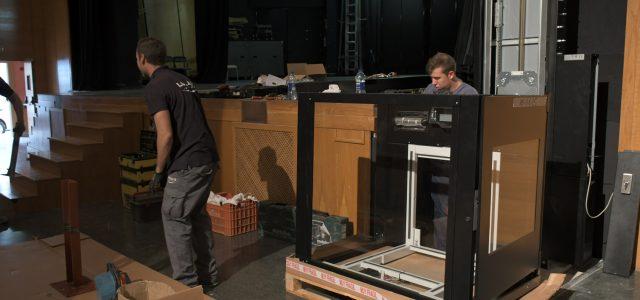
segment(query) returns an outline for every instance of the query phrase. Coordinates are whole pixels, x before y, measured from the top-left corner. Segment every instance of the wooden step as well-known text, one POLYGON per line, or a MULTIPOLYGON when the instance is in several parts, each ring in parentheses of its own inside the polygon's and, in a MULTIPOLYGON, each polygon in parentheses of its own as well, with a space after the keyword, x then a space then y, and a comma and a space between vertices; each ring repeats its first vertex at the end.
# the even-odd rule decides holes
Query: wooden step
POLYGON ((67 123, 67 126, 78 127, 93 129, 113 129, 122 128, 122 126, 118 125, 100 122, 82 121, 78 121, 80 122, 71 122, 67 123))
POLYGON ((50 140, 66 144, 77 146, 98 145, 102 144, 104 143, 97 141, 88 139, 73 137, 68 136, 61 138, 51 137, 49 138, 50 140))
POLYGON ((50 151, 31 151, 33 152, 29 152, 30 157, 34 157, 49 161, 56 163, 78 162, 82 161, 82 158, 75 156, 62 154, 50 151))
POLYGON ((43 181, 56 180, 61 178, 60 173, 58 172, 52 172, 47 170, 41 169, 28 165, 24 164, 19 167, 16 172, 22 176, 31 180, 35 182, 43 181))
POLYGON ((50 173, 59 174, 64 178, 64 165, 78 163, 82 161, 82 158, 77 156, 66 155, 54 152, 46 151, 29 151, 30 165, 38 169, 45 170, 50 173))
POLYGON ((75 137, 70 137, 68 136, 63 138, 57 138, 53 137, 49 138, 51 145, 51 151, 66 155, 76 156, 84 159, 87 155, 96 151, 103 145, 103 142, 99 141, 75 137))
POLYGON ((15 178, 11 178, 7 176, 0 176, 0 199, 7 200, 15 202, 19 200, 36 198, 38 195, 37 191, 37 187, 35 188, 31 185, 26 183, 18 176, 15 178))
POLYGON ((117 114, 122 114, 141 113, 140 111, 127 107, 122 107, 110 105, 108 106, 90 105, 92 106, 76 107, 65 107, 64 110, 74 111, 95 112, 99 112, 117 114))
POLYGON ((73 122, 67 123, 67 135, 73 137, 82 138, 97 141, 104 142, 107 135, 107 131, 114 130, 119 130, 123 127, 120 125, 98 122, 81 121, 79 122, 73 122))
POLYGON ((104 123, 113 125, 122 126, 131 122, 137 122, 141 121, 142 113, 134 111, 123 109, 108 107, 106 108, 88 108, 84 109, 72 108, 65 108, 66 113, 65 116, 66 121, 75 123, 80 122, 104 123))

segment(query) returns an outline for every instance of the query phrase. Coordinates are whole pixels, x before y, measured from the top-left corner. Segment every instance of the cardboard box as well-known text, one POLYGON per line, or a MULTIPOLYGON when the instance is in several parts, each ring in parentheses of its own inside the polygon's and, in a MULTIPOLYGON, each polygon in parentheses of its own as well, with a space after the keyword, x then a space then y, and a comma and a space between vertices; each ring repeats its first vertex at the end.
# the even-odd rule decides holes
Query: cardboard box
POLYGON ((170 286, 162 282, 142 280, 140 281, 136 281, 122 287, 118 291, 118 300, 171 300, 175 299, 194 300, 201 300, 203 291, 201 286, 194 287, 183 291, 177 292, 170 286))
POLYGON ((306 77, 311 77, 315 78, 322 77, 326 77, 326 70, 323 64, 318 64, 296 63, 287 63, 287 74, 290 74, 292 72, 295 74, 296 80, 300 80, 306 77))

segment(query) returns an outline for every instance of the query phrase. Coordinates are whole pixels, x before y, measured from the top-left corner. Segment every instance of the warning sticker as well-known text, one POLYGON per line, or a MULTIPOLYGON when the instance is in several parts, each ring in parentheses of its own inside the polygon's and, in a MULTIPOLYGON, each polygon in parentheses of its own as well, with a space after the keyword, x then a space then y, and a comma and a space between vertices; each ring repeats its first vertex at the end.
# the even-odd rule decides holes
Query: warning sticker
POLYGON ((513 100, 513 108, 519 108, 538 107, 545 107, 547 103, 547 99, 543 97, 519 97, 514 99, 513 100))
POLYGON ((306 266, 294 261, 286 259, 286 267, 293 270, 309 275, 326 282, 352 291, 362 295, 370 299, 383 300, 388 300, 388 298, 382 295, 375 290, 368 288, 347 280, 337 277, 325 272, 306 266))

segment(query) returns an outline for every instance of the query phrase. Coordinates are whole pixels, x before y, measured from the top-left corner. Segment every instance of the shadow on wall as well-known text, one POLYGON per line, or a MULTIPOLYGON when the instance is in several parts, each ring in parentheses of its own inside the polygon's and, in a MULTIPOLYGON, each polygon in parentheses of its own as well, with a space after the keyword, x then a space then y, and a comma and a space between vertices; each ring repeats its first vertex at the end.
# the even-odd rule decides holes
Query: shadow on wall
POLYGON ((259 150, 258 170, 261 180, 267 182, 267 199, 277 202, 291 204, 295 205, 295 194, 291 179, 283 167, 277 164, 277 158, 275 150, 270 147, 266 147, 259 150))

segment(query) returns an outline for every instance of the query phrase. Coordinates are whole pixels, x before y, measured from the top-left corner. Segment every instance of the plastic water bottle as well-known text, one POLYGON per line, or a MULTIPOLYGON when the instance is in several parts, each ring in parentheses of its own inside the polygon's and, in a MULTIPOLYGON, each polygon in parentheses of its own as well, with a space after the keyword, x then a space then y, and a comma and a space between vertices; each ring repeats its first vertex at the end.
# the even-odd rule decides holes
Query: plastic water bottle
POLYGON ((362 70, 359 70, 355 78, 356 88, 356 93, 358 94, 362 94, 366 93, 365 86, 366 77, 362 70))
POLYGON ((297 92, 295 82, 296 81, 295 76, 293 72, 291 72, 287 78, 286 82, 287 84, 287 99, 290 100, 297 100, 297 92))

